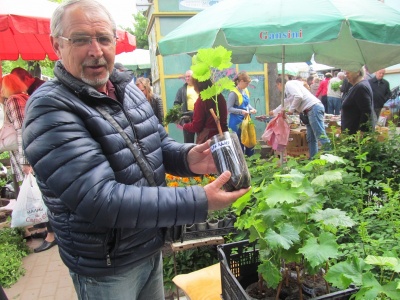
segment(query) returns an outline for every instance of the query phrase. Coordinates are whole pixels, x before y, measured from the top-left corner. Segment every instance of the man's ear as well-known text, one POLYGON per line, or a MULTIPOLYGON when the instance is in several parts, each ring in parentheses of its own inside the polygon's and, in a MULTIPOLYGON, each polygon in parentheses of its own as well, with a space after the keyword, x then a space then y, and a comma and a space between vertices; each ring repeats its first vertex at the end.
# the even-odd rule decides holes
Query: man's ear
POLYGON ((52 46, 57 56, 61 59, 60 42, 59 44, 58 38, 55 38, 51 36, 50 38, 52 46))

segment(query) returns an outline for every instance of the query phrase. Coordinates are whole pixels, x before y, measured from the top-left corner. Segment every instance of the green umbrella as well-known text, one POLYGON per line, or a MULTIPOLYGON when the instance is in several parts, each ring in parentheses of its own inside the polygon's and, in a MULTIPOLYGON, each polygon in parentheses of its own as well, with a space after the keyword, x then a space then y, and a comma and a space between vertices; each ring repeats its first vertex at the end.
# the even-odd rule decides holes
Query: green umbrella
POLYGON ((367 65, 370 72, 392 65, 400 63, 400 12, 376 0, 224 0, 204 10, 193 17, 168 34, 159 42, 158 51, 163 56, 182 53, 195 54, 199 48, 208 48, 221 45, 232 52, 232 62, 237 63, 249 63, 255 55, 259 62, 296 62, 309 61, 313 54, 316 62, 352 71, 359 70, 363 65, 367 65))

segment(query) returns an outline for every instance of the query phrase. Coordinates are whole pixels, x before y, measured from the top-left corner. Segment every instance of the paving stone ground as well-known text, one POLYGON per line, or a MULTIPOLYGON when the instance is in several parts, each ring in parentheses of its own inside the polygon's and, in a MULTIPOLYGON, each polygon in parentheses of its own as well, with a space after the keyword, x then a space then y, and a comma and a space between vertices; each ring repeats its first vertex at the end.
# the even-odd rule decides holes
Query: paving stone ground
MULTIPOLYGON (((33 252, 23 259, 23 265, 26 271, 25 275, 18 280, 12 287, 4 290, 8 299, 9 300, 77 300, 77 298, 73 284, 67 268, 62 261, 59 255, 58 246, 54 246, 48 250, 38 253, 33 253, 33 252)), ((37 247, 42 243, 43 239, 34 239, 27 242, 28 246, 33 249, 37 247)), ((187 299, 181 295, 179 299, 182 300, 187 299)), ((170 299, 168 296, 166 299, 170 299)))
MULTIPOLYGON (((38 299, 43 300, 77 300, 77 298, 72 281, 67 268, 62 261, 58 252, 58 246, 54 246, 48 250, 38 253, 32 253, 23 259, 23 265, 26 271, 25 275, 18 280, 12 287, 4 290, 9 300, 15 299, 18 300, 34 300, 38 299)), ((34 239, 27 242, 32 249, 37 247, 42 243, 43 239, 34 239)))

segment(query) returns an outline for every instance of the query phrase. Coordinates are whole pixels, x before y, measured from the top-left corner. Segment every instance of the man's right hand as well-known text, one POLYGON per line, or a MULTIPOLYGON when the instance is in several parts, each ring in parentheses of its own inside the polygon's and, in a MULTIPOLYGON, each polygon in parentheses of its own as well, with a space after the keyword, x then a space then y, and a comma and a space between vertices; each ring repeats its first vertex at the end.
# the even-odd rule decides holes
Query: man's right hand
POLYGON ((230 171, 225 171, 213 182, 204 186, 204 190, 205 190, 208 201, 208 210, 212 211, 213 210, 217 210, 222 209, 227 207, 250 190, 251 187, 245 189, 241 189, 236 191, 228 192, 222 190, 223 185, 230 179, 231 175, 230 171))

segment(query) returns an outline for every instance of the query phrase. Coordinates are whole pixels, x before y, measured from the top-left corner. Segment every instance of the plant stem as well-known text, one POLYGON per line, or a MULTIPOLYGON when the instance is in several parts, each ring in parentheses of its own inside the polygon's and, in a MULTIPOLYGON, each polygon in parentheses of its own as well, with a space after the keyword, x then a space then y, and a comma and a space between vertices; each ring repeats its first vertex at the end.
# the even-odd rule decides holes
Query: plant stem
POLYGON ((216 123, 218 130, 219 133, 222 138, 223 135, 222 129, 221 127, 219 118, 218 118, 213 109, 214 108, 210 108, 210 112, 214 119, 216 123))

